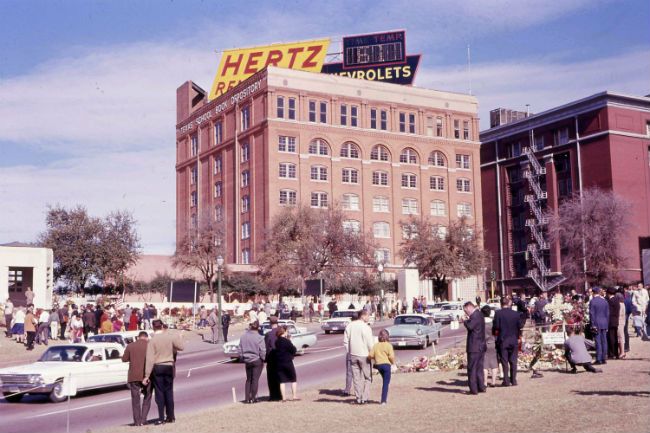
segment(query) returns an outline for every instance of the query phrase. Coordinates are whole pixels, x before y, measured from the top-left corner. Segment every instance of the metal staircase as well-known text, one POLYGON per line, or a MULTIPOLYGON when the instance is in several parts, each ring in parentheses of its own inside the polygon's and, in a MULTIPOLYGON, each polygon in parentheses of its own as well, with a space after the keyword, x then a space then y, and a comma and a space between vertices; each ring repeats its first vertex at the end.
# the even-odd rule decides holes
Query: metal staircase
POLYGON ((528 243, 527 250, 532 260, 533 268, 529 270, 528 275, 541 290, 547 291, 562 283, 566 279, 561 275, 553 275, 544 260, 544 250, 549 250, 549 245, 546 239, 545 227, 548 223, 548 218, 545 217, 542 208, 542 201, 547 200, 547 192, 542 189, 538 178, 546 174, 546 170, 537 159, 534 154, 537 149, 532 145, 523 149, 528 161, 528 166, 524 171, 524 177, 527 179, 529 187, 531 193, 525 196, 525 201, 528 205, 532 215, 535 218, 526 219, 526 225, 531 233, 532 243, 528 243))

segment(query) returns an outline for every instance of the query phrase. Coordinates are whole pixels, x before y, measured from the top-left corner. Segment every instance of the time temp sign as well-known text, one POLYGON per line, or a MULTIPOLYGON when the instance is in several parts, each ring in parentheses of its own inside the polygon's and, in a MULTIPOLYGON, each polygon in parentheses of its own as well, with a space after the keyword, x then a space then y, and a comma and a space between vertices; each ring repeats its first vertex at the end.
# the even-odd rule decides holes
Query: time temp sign
POLYGON ((390 64, 403 64, 407 62, 405 43, 405 30, 396 31, 353 36, 343 37, 343 55, 344 53, 343 69, 352 68, 374 66, 384 66, 390 64))

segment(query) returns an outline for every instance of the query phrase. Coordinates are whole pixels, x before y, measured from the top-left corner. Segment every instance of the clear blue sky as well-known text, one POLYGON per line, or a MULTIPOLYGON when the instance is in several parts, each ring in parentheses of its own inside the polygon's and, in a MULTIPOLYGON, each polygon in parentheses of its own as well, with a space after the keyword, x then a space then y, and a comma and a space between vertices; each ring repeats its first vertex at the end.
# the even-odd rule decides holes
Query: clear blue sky
POLYGON ((0 242, 33 240, 42 228, 47 203, 84 204, 97 215, 119 207, 132 210, 138 219, 145 252, 171 253, 174 248, 175 189, 174 156, 175 88, 189 78, 208 89, 219 59, 214 50, 269 43, 406 28, 408 51, 424 55, 415 85, 445 90, 467 92, 466 45, 471 44, 473 92, 479 99, 483 127, 490 109, 500 105, 523 109, 527 103, 537 112, 605 89, 641 95, 650 93, 650 1, 634 0, 623 2, 599 0, 534 1, 530 0, 349 1, 337 0, 320 3, 310 1, 265 2, 219 1, 5 1, 0 4, 0 160, 0 195, 6 200, 0 215, 0 242))

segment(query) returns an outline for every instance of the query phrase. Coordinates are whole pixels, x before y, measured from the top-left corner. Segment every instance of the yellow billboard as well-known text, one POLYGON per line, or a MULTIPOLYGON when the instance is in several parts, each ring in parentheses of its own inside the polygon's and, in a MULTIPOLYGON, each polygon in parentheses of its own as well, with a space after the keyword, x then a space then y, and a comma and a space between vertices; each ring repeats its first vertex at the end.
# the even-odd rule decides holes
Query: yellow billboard
POLYGON ((316 72, 320 72, 330 43, 329 39, 315 40, 281 44, 275 44, 266 46, 242 49, 236 49, 223 51, 218 70, 211 88, 209 99, 213 99, 225 93, 250 76, 269 65, 285 68, 316 72))

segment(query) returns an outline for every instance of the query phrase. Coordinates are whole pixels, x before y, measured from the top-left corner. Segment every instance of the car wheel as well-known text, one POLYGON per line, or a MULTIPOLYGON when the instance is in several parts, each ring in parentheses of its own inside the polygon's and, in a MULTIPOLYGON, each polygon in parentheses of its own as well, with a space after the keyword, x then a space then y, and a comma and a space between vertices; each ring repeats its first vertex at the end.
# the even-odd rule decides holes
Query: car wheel
POLYGON ((330 334, 330 331, 326 330, 325 331, 324 330, 325 334, 330 334))
POLYGON ((429 340, 428 337, 423 341, 423 342, 421 346, 422 349, 426 349, 428 345, 429 340))
POLYGON ((54 403, 59 403, 65 401, 66 397, 63 393, 62 381, 57 381, 49 395, 50 400, 54 403))
POLYGON ((4 393, 3 394, 3 395, 6 401, 10 403, 15 403, 20 402, 24 395, 24 394, 4 393))
POLYGON ((306 354, 305 353, 306 347, 303 347, 297 350, 297 354, 302 355, 306 354))

